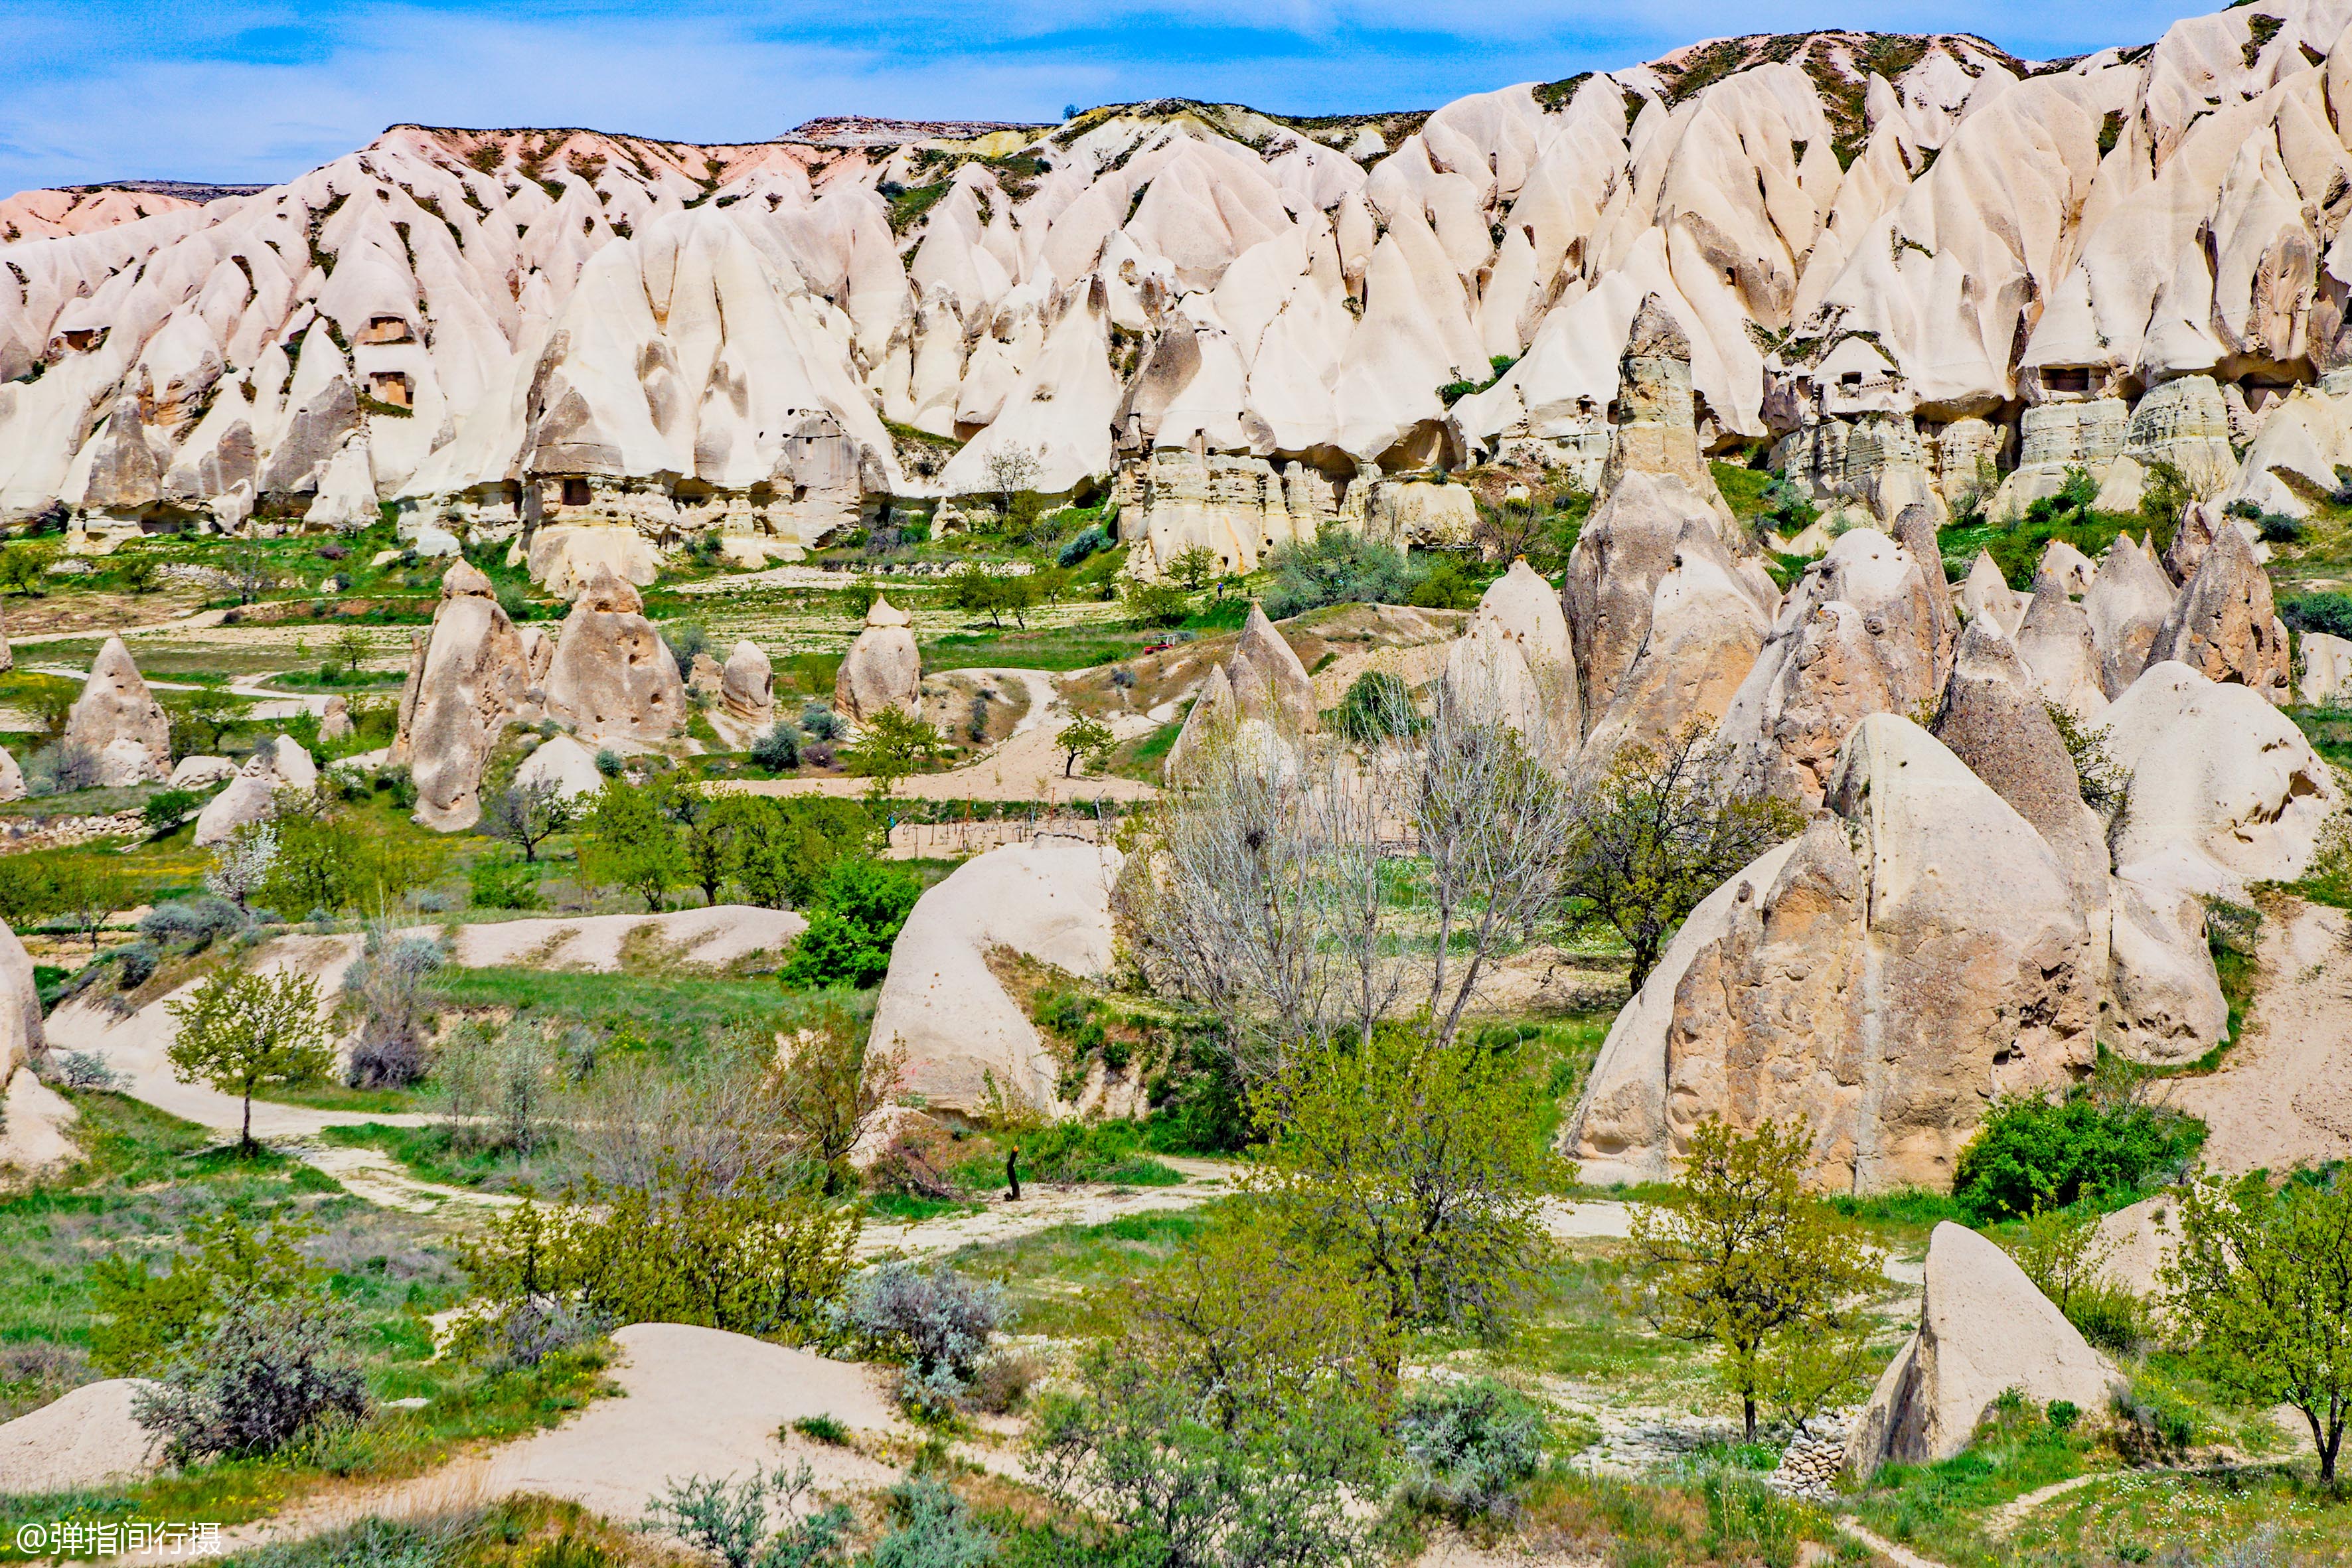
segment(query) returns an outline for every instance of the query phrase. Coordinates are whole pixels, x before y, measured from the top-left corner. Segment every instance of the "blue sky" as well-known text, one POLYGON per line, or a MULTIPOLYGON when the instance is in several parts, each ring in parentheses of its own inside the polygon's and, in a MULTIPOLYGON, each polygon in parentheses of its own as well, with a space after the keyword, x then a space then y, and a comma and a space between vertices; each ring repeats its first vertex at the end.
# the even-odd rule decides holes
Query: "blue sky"
POLYGON ((0 190, 131 177, 257 182, 281 180, 351 150, 394 121, 491 126, 578 125, 697 142, 760 140, 818 114, 1054 120, 1063 106, 1180 94, 1306 113, 1435 105, 1467 92, 1635 62, 1705 36, 1835 26, 1975 31, 2029 58, 2152 39, 2174 18, 2219 5, 2122 0, 2098 5, 1990 0, 1768 0, 1735 8, 1675 0, 864 0, 752 5, 701 0, 0 0, 0 190))

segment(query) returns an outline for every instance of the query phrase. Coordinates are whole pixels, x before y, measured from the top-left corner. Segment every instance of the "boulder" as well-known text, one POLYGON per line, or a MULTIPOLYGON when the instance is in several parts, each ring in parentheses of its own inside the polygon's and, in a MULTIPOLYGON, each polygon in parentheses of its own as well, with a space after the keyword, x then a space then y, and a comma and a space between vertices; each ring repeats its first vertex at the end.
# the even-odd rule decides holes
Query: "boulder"
POLYGON ((1958 600, 1963 618, 1971 620, 1987 616, 2005 636, 2013 636, 2023 613, 2024 597, 2008 587, 2007 582, 1987 552, 1979 551, 1962 584, 1958 600))
POLYGON ((772 668, 767 654, 756 644, 746 638, 736 643, 723 668, 719 697, 726 712, 754 726, 764 727, 772 723, 775 712, 772 668))
POLYGON ((238 765, 227 758, 209 755, 190 755, 182 759, 174 768, 167 783, 168 787, 178 789, 196 789, 236 777, 238 765))
POLYGON ((331 742, 350 738, 355 731, 345 700, 340 696, 331 696, 326 702, 321 715, 319 734, 322 742, 331 742))
POLYGON ((1477 524, 1476 500, 1468 488, 1454 483, 1382 483, 1376 488, 1368 508, 1365 531, 1372 537, 1402 548, 1456 548, 1469 544, 1477 524))
POLYGON ((1292 740, 1312 731, 1318 722, 1313 687, 1301 661, 1259 605, 1254 603, 1225 668, 1233 690, 1237 711, 1244 720, 1262 720, 1292 740))
POLYGON ((2059 578, 2045 574, 2037 579, 2034 593, 2011 637, 2018 654, 2043 698, 2086 722, 2095 721, 2107 706, 2092 625, 2085 610, 2070 600, 2059 578))
POLYGON ((0 1426, 0 1475, 11 1492, 29 1495, 76 1490, 142 1477, 160 1468, 163 1460, 161 1440, 140 1425, 133 1413, 136 1395, 149 1384, 138 1379, 112 1379, 79 1385, 49 1405, 0 1426))
POLYGON ((931 1110, 979 1116, 1027 1108, 1053 1115, 1062 1110, 1056 1086, 1063 1066, 990 967, 989 953, 1001 946, 1082 978, 1108 973, 1113 955, 1109 890, 1123 860, 1117 850, 1072 837, 1043 835, 978 856, 924 893, 899 933, 877 1003, 871 1038, 878 1049, 903 1051, 905 1084, 931 1110))
POLYGON ((310 752, 290 736, 281 734, 274 739, 268 749, 271 770, 283 785, 307 793, 316 788, 318 778, 316 764, 310 752))
POLYGON ((1778 599, 1767 582, 1764 598, 1724 546, 1711 521, 1696 519, 1686 523, 1652 595, 1638 655, 1614 683, 1592 722, 1576 767, 1588 777, 1605 772, 1629 747, 1660 748, 1694 722, 1712 729, 1720 721, 1762 648, 1778 599))
POLYGON ((83 689, 70 710, 61 742, 65 747, 84 749, 99 759, 99 784, 105 787, 122 787, 164 780, 170 773, 170 726, 163 710, 152 694, 120 636, 110 635, 98 655, 83 689))
POLYGON ((2285 626, 2276 615, 2270 581, 2241 531, 2227 527, 2216 538, 2171 608, 2149 647, 2148 663, 2176 661, 2196 669, 2211 680, 2242 684, 2276 704, 2288 701, 2291 664, 2285 626))
POLYGON ((522 643, 483 573, 462 562, 449 566, 442 580, 440 601, 429 635, 415 640, 390 761, 409 766, 417 793, 416 821, 445 832, 470 826, 480 817, 479 787, 489 753, 508 724, 525 716, 530 676, 522 643))
POLYGON ((2197 1060, 2227 1035, 2229 1009, 2207 935, 2204 887, 2188 857, 2167 856, 2128 863, 2113 877, 2111 887, 2111 957, 2107 994, 2103 1003, 2102 1037, 2118 1056, 2152 1065, 2174 1066, 2197 1060))
POLYGON ((592 797, 600 793, 606 780, 596 767, 594 754, 578 741, 562 734, 544 742, 523 759, 515 773, 515 784, 525 787, 551 783, 562 795, 573 798, 592 797))
POLYGON ((653 543, 632 522, 545 523, 532 533, 525 558, 530 575, 557 598, 572 599, 600 574, 609 574, 637 586, 650 585, 658 576, 659 554, 653 543))
POLYGON ((919 700, 920 680, 920 658, 908 615, 877 595, 866 617, 864 629, 852 644, 836 676, 835 710, 852 722, 864 722, 887 706, 912 712, 919 700))
POLYGON ((2168 1190, 2103 1216, 2098 1223, 2095 1246, 2106 1253, 2103 1278, 2144 1300, 2154 1300, 2161 1295, 2159 1273, 2177 1251, 2180 1237, 2180 1194, 2168 1190))
POLYGON ((1894 535, 1918 565, 1930 588, 1931 610, 1937 627, 1937 667, 1948 676, 1951 668, 1959 628, 1943 564, 1936 510, 1926 503, 1916 502, 1903 507, 1897 518, 1894 535))
POLYGON ((43 1011, 32 962, 16 933, 4 921, 0 921, 0 1086, 7 1083, 17 1069, 27 1066, 45 1050, 43 1011))
POLYGON ((1846 1454, 1848 1470, 1865 1478, 1884 1463, 1930 1464, 1959 1454, 2003 1392, 2015 1387, 2036 1407, 2064 1399, 2090 1416, 2105 1412, 2123 1381, 1999 1246, 1964 1226, 1944 1221, 1931 1235, 1918 1329, 1880 1379, 1862 1416, 1849 1434, 1846 1454))
POLYGON ((2037 585, 2043 577, 2055 581, 2063 593, 2074 597, 2084 595, 2093 584, 2097 569, 2092 561, 2072 544, 2063 540, 2053 539, 2048 542, 2037 564, 2036 574, 2037 585))
MULTIPOLYGON (((1593 509, 1570 554, 1560 596, 1579 674, 1580 705, 1589 732, 1610 704, 1623 676, 1645 645, 1660 582, 1674 566, 1686 529, 1696 526, 1719 534, 1719 523, 1709 506, 1678 479, 1638 470, 1627 473, 1593 509)), ((1757 604, 1766 623, 1779 606, 1779 596, 1767 579, 1760 592, 1743 572, 1733 575, 1757 604)))
POLYGON ((2216 683, 2187 665, 2169 661, 2153 664, 2106 712, 2107 751, 2129 777, 2125 813, 2115 841, 2115 863, 2127 873, 2137 864, 2186 855, 2194 860, 2186 884, 2201 891, 2241 899, 2248 881, 2298 879, 2310 867, 2323 826, 2340 800, 2334 773, 2293 723, 2245 685, 2216 683))
POLYGON ((1954 1162, 1980 1119, 1989 1093, 2032 1091, 2068 1083, 2092 1063, 2099 979, 2068 869, 2032 826, 1933 737, 1896 714, 1865 716, 1846 741, 1824 797, 1827 808, 1794 844, 1771 850, 1701 903, 1613 1026, 1564 1142, 1592 1181, 1661 1179, 1672 1173, 1697 1121, 1713 1114, 1741 1129, 1804 1116, 1814 1138, 1810 1180, 1832 1191, 1872 1192, 1914 1185, 1948 1189, 1954 1162))
POLYGON ((194 846, 205 848, 230 839, 240 828, 273 816, 276 808, 275 796, 281 784, 271 764, 269 752, 257 751, 226 786, 206 803, 197 818, 193 837, 194 846))
POLYGON ((2104 557, 2081 605, 2091 625, 2102 690, 2109 700, 2120 696, 2147 666, 2149 648, 2170 611, 2175 595, 2172 584, 2160 567, 2126 537, 2119 535, 2104 557))
POLYGON ((0 801, 14 801, 26 798, 28 791, 20 765, 13 754, 0 750, 0 801))
POLYGON ((688 692, 710 701, 716 701, 719 699, 723 684, 723 674, 720 665, 707 652, 696 652, 685 681, 688 692))
POLYGON ((2302 672, 2296 689, 2300 701, 2312 706, 2336 707, 2352 701, 2352 640, 2320 633, 2305 632, 2296 638, 2298 660, 2302 672))
POLYGON ((0 609, 0 673, 10 671, 15 668, 13 649, 8 643, 5 611, 0 609))
POLYGON ((1223 665, 1213 666, 1192 703, 1183 724, 1163 763, 1163 781, 1172 785, 1188 780, 1205 753, 1204 748, 1220 740, 1229 741, 1239 721, 1232 684, 1223 665))
POLYGON ((635 587, 608 571, 600 571, 576 596, 563 624, 543 685, 547 714, 568 724, 588 743, 618 741, 652 746, 668 739, 686 722, 686 692, 675 658, 643 610, 643 601, 635 587))
POLYGON ((1582 727, 1571 641, 1557 592, 1521 559, 1488 587, 1466 632, 1449 648, 1444 679, 1446 690, 1454 701, 1492 707, 1525 735, 1538 755, 1565 760, 1580 746, 1582 727))
POLYGON ((1911 713, 1934 701, 1944 687, 1938 615, 1940 560, 1918 561, 1908 547, 1874 530, 1859 527, 1842 534, 1791 589, 1774 626, 1724 713, 1722 732, 1736 768, 1750 784, 1803 806, 1819 806, 1841 746, 1857 721, 1869 712, 1911 713))

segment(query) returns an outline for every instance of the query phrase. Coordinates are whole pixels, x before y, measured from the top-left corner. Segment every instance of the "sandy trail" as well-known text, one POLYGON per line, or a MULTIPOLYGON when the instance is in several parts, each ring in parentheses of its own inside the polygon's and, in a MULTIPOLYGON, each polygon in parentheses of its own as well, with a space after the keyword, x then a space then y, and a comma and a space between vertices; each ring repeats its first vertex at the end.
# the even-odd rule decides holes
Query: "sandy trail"
POLYGON ((85 640, 102 640, 109 631, 126 639, 172 632, 218 627, 227 613, 226 609, 206 609, 167 620, 107 629, 83 628, 29 634, 10 634, 6 641, 14 647, 85 640))
POLYGON ((2171 1103, 2201 1117, 2212 1131, 2202 1155, 2207 1166, 2223 1174, 2352 1158, 2352 923, 2343 910, 2294 902, 2263 921, 2257 953, 2260 979, 2252 1027, 2226 1057, 2221 1070, 2208 1077, 2182 1079, 2172 1085, 2171 1103))

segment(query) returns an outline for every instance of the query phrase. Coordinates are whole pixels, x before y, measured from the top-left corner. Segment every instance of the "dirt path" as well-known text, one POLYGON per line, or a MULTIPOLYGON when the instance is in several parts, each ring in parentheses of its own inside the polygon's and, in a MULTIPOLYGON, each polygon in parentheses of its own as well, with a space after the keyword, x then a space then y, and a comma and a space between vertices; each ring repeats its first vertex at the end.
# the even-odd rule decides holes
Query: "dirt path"
POLYGON ((6 639, 11 647, 18 647, 79 640, 102 640, 109 631, 126 639, 152 635, 219 626, 227 612, 224 609, 205 609, 169 620, 113 628, 82 628, 19 635, 11 633, 6 639))
POLYGON ((1096 1184, 1066 1186, 1027 1185, 1018 1205, 999 1196, 981 1211, 894 1226, 869 1219, 858 1242, 859 1258, 921 1260, 943 1257, 966 1247, 1004 1243, 1060 1226, 1094 1226, 1130 1215, 1188 1209, 1230 1194, 1235 1166, 1223 1162, 1169 1157, 1161 1160, 1186 1176, 1182 1186, 1129 1188, 1096 1184))
POLYGON ((2352 943, 2347 942, 2352 925, 2345 911, 2295 902, 2263 922, 2257 955, 2261 973, 2252 1025, 2246 1038, 2231 1049, 2221 1070, 2208 1077, 2181 1079, 2172 1086, 2172 1103, 2202 1118, 2212 1131, 2202 1155, 2208 1166, 2225 1174, 2352 1158, 2352 943))
POLYGON ((1852 1516, 1843 1516, 1834 1521, 1841 1531, 1902 1568, 1944 1568, 1943 1564, 1912 1552, 1876 1534, 1852 1516))

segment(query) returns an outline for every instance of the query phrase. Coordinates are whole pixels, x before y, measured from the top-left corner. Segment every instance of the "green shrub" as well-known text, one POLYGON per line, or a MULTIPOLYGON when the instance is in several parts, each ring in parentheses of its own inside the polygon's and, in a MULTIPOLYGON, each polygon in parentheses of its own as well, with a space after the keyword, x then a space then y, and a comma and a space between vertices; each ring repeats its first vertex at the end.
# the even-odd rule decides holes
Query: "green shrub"
POLYGON ((1462 563, 1451 556, 1440 555, 1429 561, 1414 581, 1408 598, 1414 606, 1452 609, 1474 608, 1478 602, 1483 589, 1462 563))
POLYGON ((1403 552, 1335 524, 1322 529, 1313 542, 1294 542, 1279 546, 1267 560, 1276 580, 1263 600, 1265 614, 1280 620, 1328 605, 1345 603, 1405 604, 1413 584, 1403 552))
POLYGON ((151 833, 163 834, 176 827, 196 810, 201 802, 201 796, 192 790, 166 788, 149 796, 142 808, 142 821, 151 833))
POLYGON ((1418 1394, 1402 1410, 1397 1421, 1397 1440, 1409 1468, 1401 1493, 1408 1504, 1465 1521, 1478 1516, 1507 1521, 1517 1512, 1513 1489, 1537 1474, 1543 1463, 1549 1425, 1541 1407, 1527 1397, 1490 1380, 1444 1385, 1418 1394))
POLYGON ((1978 1224, 2026 1215, 2039 1207, 2069 1205, 2085 1197, 2111 1201, 2177 1173, 2203 1144, 2208 1131, 2203 1122, 2189 1115, 2137 1103, 2103 1104, 2086 1089, 2078 1089, 2059 1099, 2027 1096, 2002 1100, 1989 1112, 1958 1158, 1955 1174, 1955 1197, 1978 1224))
POLYGON ((468 868, 469 902, 476 908, 503 910, 530 910, 543 907, 544 900, 540 891, 538 867, 515 857, 509 850, 481 855, 468 868))
POLYGON ((1349 740, 1360 744, 1374 744, 1390 736, 1412 733, 1419 725, 1409 692, 1402 679, 1389 670, 1370 670, 1358 677, 1346 692, 1339 707, 1339 728, 1349 740))
POLYGON ((838 860, 814 887, 808 925, 783 967, 782 977, 786 984, 809 989, 840 985, 860 989, 879 984, 887 970, 891 946, 921 893, 920 881, 910 873, 888 869, 874 860, 858 858, 838 860))
POLYGON ((2340 592, 2323 592, 2304 595, 2282 601, 2278 610, 2289 626, 2298 632, 2311 632, 2352 638, 2352 595, 2340 592))

